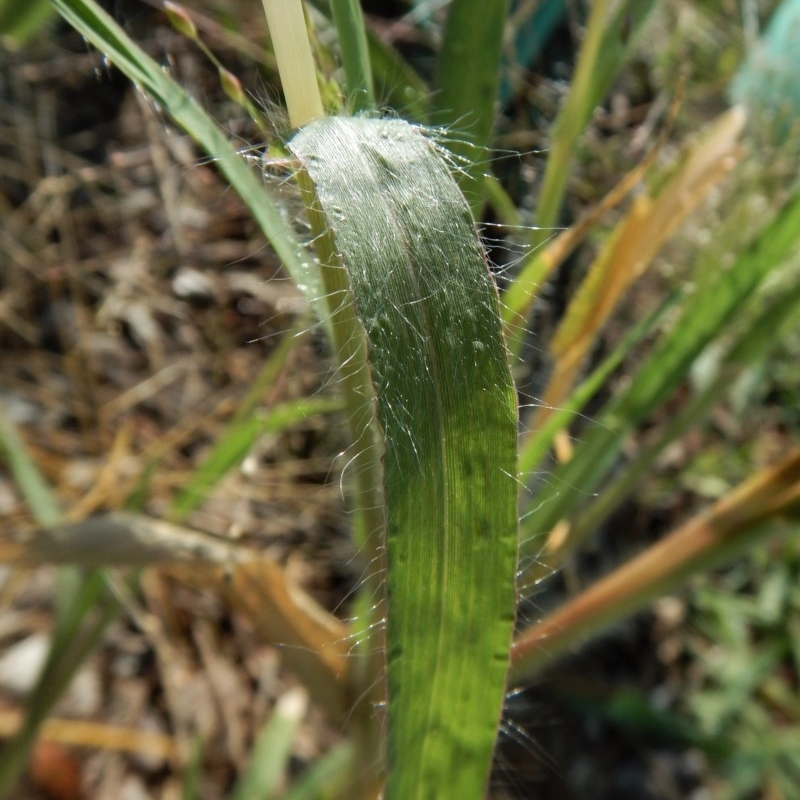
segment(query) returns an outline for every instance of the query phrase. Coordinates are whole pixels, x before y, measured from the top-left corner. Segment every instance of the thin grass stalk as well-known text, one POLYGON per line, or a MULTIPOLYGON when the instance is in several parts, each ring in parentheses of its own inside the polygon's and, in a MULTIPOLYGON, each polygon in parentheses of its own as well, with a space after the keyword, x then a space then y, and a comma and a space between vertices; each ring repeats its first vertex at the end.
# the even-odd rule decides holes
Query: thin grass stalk
POLYGON ((521 438, 519 454, 519 466, 521 476, 531 472, 541 466, 553 441, 559 432, 565 430, 591 399, 604 385, 624 359, 641 340, 653 331, 663 319, 665 314, 678 302, 680 295, 673 292, 657 309, 628 331, 615 350, 586 378, 573 391, 566 402, 554 410, 541 426, 531 427, 521 438))
POLYGON ((60 15, 96 47, 139 88, 147 91, 214 161, 216 166, 246 204, 284 266, 300 288, 318 309, 322 294, 317 274, 306 258, 291 227, 285 222, 278 208, 251 169, 232 146, 227 136, 191 96, 186 93, 158 64, 133 42, 123 29, 92 0, 52 0, 60 15))
POLYGON ((53 10, 47 0, 30 0, 26 2, 0 2, 0 39, 4 48, 15 49, 24 46, 46 23, 53 14, 53 10))
MULTIPOLYGON (((670 111, 670 120, 647 155, 614 186, 599 203, 585 213, 569 228, 561 232, 544 249, 536 250, 522 262, 519 273, 503 294, 502 316, 505 324, 509 351, 513 359, 518 358, 526 333, 526 321, 541 288, 549 277, 584 240, 597 225, 602 216, 621 202, 641 181, 655 162, 657 156, 666 142, 679 108, 683 87, 681 86, 670 111)), ((512 224, 521 224, 513 219, 512 224)))
MULTIPOLYGON (((423 123, 428 122, 428 100, 430 92, 428 86, 410 64, 390 45, 385 42, 366 25, 364 27, 368 52, 369 67, 372 77, 373 92, 378 86, 379 100, 382 105, 396 110, 403 118, 423 123)), ((332 16, 331 3, 327 0, 307 0, 308 4, 329 20, 332 16)), ((338 37, 342 38, 342 32, 337 32, 338 37)))
POLYGON ((552 129, 550 149, 541 192, 539 196, 536 217, 537 227, 549 230, 556 224, 565 190, 576 141, 582 131, 585 118, 589 115, 586 108, 592 99, 591 88, 595 69, 600 55, 600 47, 607 22, 610 0, 596 0, 592 5, 584 39, 567 99, 552 129))
POLYGON ((80 640, 73 643, 68 652, 50 653, 48 664, 30 694, 22 726, 13 739, 4 745, 0 759, 0 798, 11 798, 21 775, 26 767, 33 747, 38 737, 41 726, 85 659, 95 649, 107 624, 119 613, 116 604, 106 605, 101 617, 90 627, 84 631, 80 640))
POLYGON ((63 615, 69 615, 71 624, 62 626, 60 635, 55 631, 46 663, 28 697, 22 726, 12 740, 5 745, 0 756, 0 798, 10 798, 26 765, 42 724, 80 667, 97 645, 107 625, 118 614, 119 606, 113 601, 99 602, 105 593, 105 579, 102 572, 96 570, 84 576, 76 594, 68 599, 69 603, 63 615), (96 608, 100 609, 98 616, 87 624, 86 617, 96 608))
MULTIPOLYGON (((381 673, 385 649, 382 622, 386 614, 382 581, 385 574, 384 548, 385 502, 383 491, 382 437, 374 414, 375 402, 363 327, 355 314, 347 272, 340 262, 333 238, 308 174, 302 169, 297 178, 314 238, 314 244, 330 310, 330 329, 339 367, 339 380, 345 401, 353 455, 347 466, 353 485, 350 492, 354 515, 354 537, 361 551, 366 577, 359 589, 353 611, 355 619, 351 633, 356 643, 348 672, 353 705, 352 728, 359 764, 371 766, 383 760, 373 707, 382 706, 384 699, 382 683, 375 678, 381 673)), ((369 796, 371 779, 380 771, 366 770, 358 775, 366 783, 356 788, 356 797, 369 796)))
POLYGON ((173 27, 180 33, 192 41, 215 67, 217 71, 221 86, 229 98, 243 108, 257 125, 262 136, 266 138, 270 135, 270 128, 265 116, 252 100, 244 91, 238 78, 225 67, 215 54, 205 43, 198 33, 197 27, 185 8, 180 5, 169 0, 164 0, 164 9, 173 27))
MULTIPOLYGON (((344 397, 354 456, 348 466, 354 485, 350 495, 354 506, 355 538, 362 550, 368 578, 360 588, 356 604, 356 621, 354 657, 349 673, 353 710, 351 727, 360 763, 371 768, 382 760, 373 705, 383 701, 383 690, 376 678, 381 669, 382 637, 380 622, 385 617, 380 580, 383 573, 384 502, 381 435, 374 414, 375 400, 367 357, 367 345, 363 328, 355 313, 348 275, 340 261, 333 237, 317 198, 313 183, 304 169, 297 173, 297 181, 307 211, 329 316, 329 329, 339 368, 339 377, 344 397)), ((263 0, 292 125, 298 127, 324 116, 313 60, 300 0, 263 0)), ((379 770, 367 768, 357 776, 356 796, 368 796, 379 770)))
POLYGON ((669 237, 713 187, 723 179, 737 163, 740 150, 737 140, 746 119, 741 107, 734 107, 714 121, 700 140, 686 149, 681 164, 659 190, 636 197, 629 211, 616 227, 591 265, 569 304, 549 344, 554 366, 543 395, 544 404, 537 410, 532 427, 542 424, 554 408, 562 405, 600 331, 633 283, 651 266, 656 255, 669 237))
MULTIPOLYGON (((93 648, 106 625, 117 613, 117 604, 109 603, 98 620, 85 627, 85 618, 95 606, 104 589, 104 577, 100 571, 86 571, 70 567, 59 570, 57 578, 57 615, 47 661, 29 696, 25 717, 20 731, 3 749, 0 755, 0 799, 10 796, 25 766, 41 725, 80 665, 93 648)), ((6 415, 0 407, 0 445, 13 474, 38 522, 44 526, 60 521, 61 513, 47 485, 6 415)))
POLYGON ((240 776, 230 796, 230 800, 251 800, 277 798, 286 774, 292 746, 299 726, 307 712, 308 698, 304 689, 297 687, 282 695, 278 700, 270 718, 258 735, 252 749, 248 766, 240 776))
POLYGON ((24 443, 11 422, 8 410, 0 404, 0 451, 4 457, 13 476, 16 485, 22 493, 25 500, 40 525, 44 526, 56 524, 61 518, 61 512, 50 491, 43 477, 34 463, 29 457, 24 443))
POLYGON ((343 742, 315 760, 306 773, 296 781, 283 797, 283 800, 320 800, 340 795, 347 781, 346 776, 352 773, 354 766, 353 759, 354 755, 352 746, 347 742, 343 742))
MULTIPOLYGON (((568 177, 569 169, 578 141, 595 107, 606 94, 614 76, 630 51, 638 33, 657 0, 622 0, 614 6, 613 12, 609 13, 612 4, 605 0, 596 0, 592 4, 585 37, 568 95, 552 129, 550 150, 537 212, 537 226, 547 230, 557 225, 568 177)), ((533 243, 542 242, 541 234, 534 231, 533 243)))
POLYGON ((304 13, 301 0, 262 0, 277 62, 290 120, 293 127, 299 127, 314 119, 322 118, 325 114, 317 82, 315 66, 308 37, 304 13))

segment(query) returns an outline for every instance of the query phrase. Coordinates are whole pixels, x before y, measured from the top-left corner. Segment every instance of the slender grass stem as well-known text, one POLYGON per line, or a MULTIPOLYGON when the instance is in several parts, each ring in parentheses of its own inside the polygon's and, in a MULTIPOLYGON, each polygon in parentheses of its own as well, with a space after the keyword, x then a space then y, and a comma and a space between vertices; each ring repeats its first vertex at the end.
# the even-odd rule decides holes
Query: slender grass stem
POLYGON ((585 39, 581 49, 572 84, 564 106, 553 128, 551 146, 537 212, 537 226, 547 230, 556 224, 568 177, 568 169, 571 162, 575 143, 583 128, 584 120, 587 114, 586 106, 591 100, 592 76, 599 56, 608 14, 609 0, 596 0, 592 6, 585 39))
POLYGON ((316 76, 316 71, 306 28, 301 0, 263 0, 269 29, 272 33, 272 40, 290 119, 292 126, 299 127, 313 120, 325 116, 316 76))

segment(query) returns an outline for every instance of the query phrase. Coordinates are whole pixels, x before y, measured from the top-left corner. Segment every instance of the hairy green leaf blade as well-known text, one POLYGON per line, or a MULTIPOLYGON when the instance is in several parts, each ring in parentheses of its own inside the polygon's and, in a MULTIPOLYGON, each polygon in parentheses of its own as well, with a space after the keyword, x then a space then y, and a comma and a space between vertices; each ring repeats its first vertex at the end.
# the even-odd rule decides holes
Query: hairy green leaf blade
POLYGON ((357 312, 366 330, 378 404, 378 417, 385 436, 385 484, 387 528, 389 758, 386 800, 479 800, 483 795, 504 692, 508 647, 514 620, 517 541, 516 401, 500 327, 497 297, 467 204, 433 145, 417 129, 401 121, 331 118, 312 123, 297 134, 288 146, 308 170, 350 276, 357 312))

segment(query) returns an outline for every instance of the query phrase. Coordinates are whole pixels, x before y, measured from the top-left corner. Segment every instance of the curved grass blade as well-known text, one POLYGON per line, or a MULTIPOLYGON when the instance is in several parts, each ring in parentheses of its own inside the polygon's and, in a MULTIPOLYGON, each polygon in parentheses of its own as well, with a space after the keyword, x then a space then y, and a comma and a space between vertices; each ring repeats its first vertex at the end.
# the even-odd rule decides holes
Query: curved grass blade
POLYGON ((247 769, 240 777, 231 795, 231 800, 272 800, 280 796, 279 791, 286 772, 291 754, 291 746, 301 722, 307 712, 308 700, 305 690, 298 687, 290 690, 278 699, 273 714, 256 739, 247 769))
POLYGON ((573 297, 549 345, 554 366, 543 396, 543 403, 533 422, 533 428, 542 425, 553 410, 563 403, 600 332, 627 291, 649 268, 666 241, 715 186, 728 175, 739 159, 737 141, 745 122, 743 109, 735 107, 722 115, 713 123, 700 141, 687 148, 682 162, 669 179, 657 192, 637 196, 624 218, 617 224, 605 245, 588 269, 587 274, 573 297))
MULTIPOLYGON (((740 337, 722 359, 716 374, 704 387, 698 390, 664 426, 659 436, 651 443, 641 448, 638 453, 573 520, 567 545, 580 543, 601 522, 607 519, 634 491, 643 476, 648 473, 666 448, 681 437, 691 425, 706 417, 711 408, 730 388, 737 375, 752 365, 766 363, 771 350, 778 346, 800 326, 800 285, 789 287, 784 294, 779 295, 763 309, 747 330, 741 332, 740 337)), ((567 547, 559 555, 563 558, 567 547)))
POLYGON ((607 382, 614 372, 637 345, 658 326, 667 312, 673 308, 680 298, 680 293, 674 292, 667 297, 658 308, 629 330, 617 347, 573 390, 568 398, 558 409, 554 409, 541 426, 530 427, 521 440, 519 450, 519 467, 521 476, 540 467, 559 432, 565 430, 576 415, 580 414, 586 405, 607 382))
POLYGON ((309 259, 301 257, 302 250, 292 230, 282 217, 279 209, 251 169, 236 151, 224 133, 195 100, 167 75, 155 61, 133 42, 114 20, 92 0, 51 0, 63 18, 96 47, 138 87, 145 89, 215 162, 217 166, 248 207, 283 264, 301 289, 318 308, 322 293, 318 275, 309 259))
MULTIPOLYGON (((43 722, 80 666, 96 645, 105 627, 118 612, 118 604, 112 600, 102 605, 100 601, 106 593, 103 573, 98 570, 85 571, 67 567, 59 572, 57 594, 57 615, 47 659, 28 697, 25 717, 15 737, 0 750, 0 798, 10 797, 25 766, 43 722), (98 608, 102 608, 96 616, 89 613, 98 608)), ((0 406, 0 456, 5 458, 37 521, 45 525, 59 522, 61 512, 45 481, 27 451, 4 409, 0 406)))
MULTIPOLYGON (((537 210, 537 226, 542 229, 550 229, 556 224, 567 183, 569 171, 576 148, 576 144, 596 106, 606 94, 616 74, 630 53, 637 34, 658 0, 625 0, 614 5, 607 0, 597 0, 592 5, 584 39, 568 95, 552 127, 550 151, 537 210)), ((541 235, 538 230, 534 232, 533 244, 539 244, 541 235)))
POLYGON ((32 0, 32 2, 20 3, 15 0, 0 0, 0 44, 10 49, 14 49, 22 47, 38 32, 46 25, 53 15, 53 10, 47 0, 32 0))
MULTIPOLYGON (((364 27, 374 94, 373 100, 381 107, 392 108, 404 118, 423 123, 427 121, 429 88, 412 66, 390 45, 373 32, 369 26, 364 27)), ((330 0, 308 0, 309 4, 328 19, 334 19, 330 0)))
POLYGON ((331 118, 306 125, 288 144, 313 180, 344 265, 349 271, 356 310, 366 331, 377 399, 377 414, 385 439, 384 482, 387 527, 388 769, 385 800, 478 800, 483 796, 504 692, 508 647, 514 619, 517 536, 516 401, 501 332, 497 296, 465 201, 434 147, 418 130, 401 121, 331 118))
POLYGON ((264 434, 283 431, 295 424, 316 414, 327 414, 341 410, 342 404, 340 400, 325 398, 312 398, 285 402, 262 413, 254 413, 233 422, 219 438, 202 464, 191 474, 171 507, 171 515, 174 521, 182 521, 203 502, 217 483, 229 472, 242 463, 258 438, 264 434))
POLYGON ((282 800, 331 800, 343 796, 342 789, 347 781, 347 775, 352 772, 354 768, 353 759, 354 755, 352 746, 347 741, 336 746, 326 754, 316 759, 309 768, 308 772, 303 775, 292 785, 284 796, 282 800))

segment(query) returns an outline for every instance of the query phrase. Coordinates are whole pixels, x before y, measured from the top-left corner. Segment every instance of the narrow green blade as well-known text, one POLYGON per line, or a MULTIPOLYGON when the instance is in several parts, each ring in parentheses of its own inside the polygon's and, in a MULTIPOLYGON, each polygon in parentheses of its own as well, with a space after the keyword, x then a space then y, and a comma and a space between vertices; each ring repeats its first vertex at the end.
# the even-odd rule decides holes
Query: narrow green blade
POLYGON ((338 36, 344 69, 347 81, 347 94, 354 112, 374 108, 374 98, 372 74, 364 17, 358 0, 331 0, 331 9, 338 36))
MULTIPOLYGON (((376 93, 381 107, 390 108, 399 113, 403 118, 421 122, 427 121, 427 108, 430 89, 411 65, 389 44, 382 39, 366 25, 365 30, 370 72, 372 73, 373 101, 376 93)), ((333 20, 333 13, 330 0, 308 0, 308 4, 329 19, 333 20)), ((341 38, 338 22, 337 33, 341 38)), ((344 50, 342 46, 342 57, 344 62, 344 50)), ((354 86, 361 85, 355 81, 354 86)))
POLYGON ((454 153, 464 159, 466 165, 460 177, 462 187, 476 212, 482 208, 484 188, 481 178, 486 171, 485 158, 492 128, 495 122, 495 105, 499 91, 503 30, 508 8, 508 0, 494 0, 490 3, 480 0, 454 0, 450 6, 442 48, 438 61, 438 90, 433 98, 434 106, 432 117, 435 124, 454 128, 459 135, 447 144, 454 153))
POLYGON ((479 800, 483 797, 502 703, 514 615, 517 538, 516 401, 500 327, 497 296, 465 200, 433 145, 415 128, 401 121, 329 118, 304 127, 288 145, 309 172, 350 276, 356 308, 367 334, 380 423, 385 437, 384 480, 387 525, 388 771, 385 800, 479 800))
POLYGON ((282 781, 287 770, 291 754, 291 747, 302 719, 306 713, 308 701, 304 690, 297 688, 288 692, 279 699, 272 716, 257 737, 250 756, 250 763, 239 779, 231 795, 231 800, 270 800, 278 797, 282 781))
MULTIPOLYGON (((796 194, 730 267, 717 273, 707 286, 696 292, 686 301, 676 322, 655 346, 647 361, 633 377, 623 392, 610 401, 569 462, 556 469, 548 482, 536 496, 537 513, 528 518, 526 555, 535 555, 542 537, 562 519, 574 520, 593 492, 610 472, 628 435, 651 413, 668 399, 686 378, 695 360, 710 343, 723 334, 756 295, 760 286, 770 273, 795 252, 800 234, 800 194, 796 194)), ((532 569, 538 574, 552 566, 543 555, 532 569)), ((534 463, 523 463, 523 471, 535 469, 534 463)))
MULTIPOLYGON (((596 0, 591 8, 587 29, 569 91, 551 131, 551 146, 537 208, 537 225, 546 231, 556 225, 577 143, 593 111, 606 95, 615 76, 631 52, 637 35, 658 0, 622 0, 616 4, 603 0, 596 0)), ((541 233, 537 229, 532 240, 538 244, 541 240, 541 233)))
POLYGON ((311 398, 284 403, 269 409, 266 413, 255 413, 232 423, 219 438, 206 458, 189 477, 171 507, 172 518, 176 521, 182 521, 201 504, 217 483, 229 472, 243 462, 259 436, 269 432, 279 432, 315 414, 331 413, 341 409, 341 401, 324 398, 311 398))

